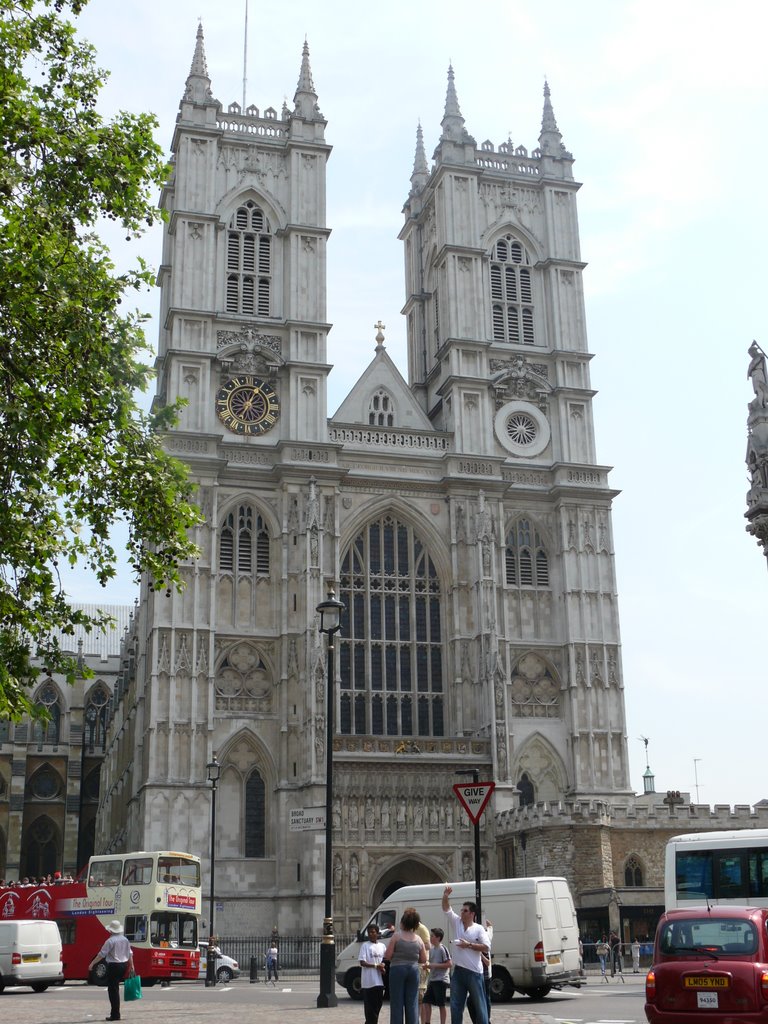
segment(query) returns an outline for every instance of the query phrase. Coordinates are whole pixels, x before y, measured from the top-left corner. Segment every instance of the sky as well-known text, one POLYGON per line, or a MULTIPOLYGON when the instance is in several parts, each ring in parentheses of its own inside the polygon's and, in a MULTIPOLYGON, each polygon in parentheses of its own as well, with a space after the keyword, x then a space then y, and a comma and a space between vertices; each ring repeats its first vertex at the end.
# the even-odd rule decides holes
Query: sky
MULTIPOLYGON (((331 331, 329 413, 333 412, 373 356, 376 321, 385 322, 388 351, 406 376, 403 253, 397 237, 412 170, 417 122, 421 120, 428 157, 438 141, 450 61, 466 127, 477 140, 537 146, 545 76, 564 143, 575 157, 585 289, 598 457, 618 492, 613 511, 631 786, 642 793, 646 738, 657 791, 680 790, 708 804, 752 804, 768 796, 759 730, 764 727, 768 653, 765 637, 768 567, 760 549, 745 531, 747 378, 747 348, 754 337, 768 350, 764 302, 766 269, 768 77, 765 5, 759 0, 587 0, 526 4, 489 0, 476 7, 451 0, 393 0, 377 6, 331 0, 268 5, 249 0, 246 103, 279 109, 295 92, 304 40, 308 40, 314 81, 333 151, 328 168, 328 314, 331 331)), ((101 112, 151 110, 159 120, 158 140, 168 149, 201 17, 213 93, 225 105, 243 98, 245 0, 92 0, 77 24, 111 74, 102 96, 101 112)), ((117 265, 142 255, 157 267, 162 239, 156 230, 128 248, 114 238, 117 265)), ((128 571, 107 595, 81 582, 78 600, 132 601, 135 594, 128 571)), ((146 297, 146 310, 157 310, 157 294, 146 297)))

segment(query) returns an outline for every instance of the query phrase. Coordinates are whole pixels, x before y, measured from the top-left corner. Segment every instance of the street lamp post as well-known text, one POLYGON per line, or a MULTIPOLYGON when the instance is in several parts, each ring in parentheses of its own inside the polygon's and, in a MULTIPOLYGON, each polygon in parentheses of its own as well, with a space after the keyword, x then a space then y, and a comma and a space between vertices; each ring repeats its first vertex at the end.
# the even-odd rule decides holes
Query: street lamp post
POLYGON ((213 752, 212 761, 206 765, 208 781, 211 785, 211 822, 210 845, 210 902, 209 935, 205 987, 216 986, 215 929, 214 925, 215 919, 215 847, 216 825, 216 791, 221 772, 221 766, 218 761, 215 752, 213 752))
POLYGON ((316 609, 320 618, 319 631, 327 635, 327 677, 326 682, 327 702, 326 725, 326 753, 325 892, 323 931, 320 953, 320 990, 316 1004, 319 1009, 338 1006, 335 991, 335 948, 332 909, 332 834, 334 709, 335 705, 334 682, 334 654, 333 637, 340 629, 341 615, 345 607, 343 602, 336 600, 334 591, 330 588, 326 601, 320 603, 316 609))

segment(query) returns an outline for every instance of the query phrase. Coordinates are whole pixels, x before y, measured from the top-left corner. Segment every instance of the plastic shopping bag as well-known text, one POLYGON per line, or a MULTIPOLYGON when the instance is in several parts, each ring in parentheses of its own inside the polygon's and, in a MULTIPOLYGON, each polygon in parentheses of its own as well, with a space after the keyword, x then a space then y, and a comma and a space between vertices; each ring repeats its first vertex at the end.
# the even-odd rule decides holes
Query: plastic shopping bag
POLYGON ((124 982, 124 997, 125 1001, 134 1001, 142 998, 141 979, 139 975, 133 975, 126 978, 124 982))

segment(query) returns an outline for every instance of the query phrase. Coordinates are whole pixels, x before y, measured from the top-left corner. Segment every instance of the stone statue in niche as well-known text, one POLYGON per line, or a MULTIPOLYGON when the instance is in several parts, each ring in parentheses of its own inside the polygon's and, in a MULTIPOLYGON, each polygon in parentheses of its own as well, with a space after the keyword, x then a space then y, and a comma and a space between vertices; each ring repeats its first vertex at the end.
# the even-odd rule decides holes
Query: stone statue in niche
POLYGON ((365 808, 365 825, 366 829, 373 830, 375 821, 373 802, 370 797, 366 799, 365 808))
POLYGON ((389 800, 385 797, 381 807, 381 820, 382 828, 386 830, 390 829, 390 807, 389 800))
POLYGON ((349 874, 350 882, 350 886, 353 888, 357 888, 359 884, 359 864, 357 856, 353 853, 350 858, 349 874))
POLYGON ((337 853, 334 858, 333 875, 333 880, 334 888, 340 888, 343 880, 343 865, 340 857, 337 853))

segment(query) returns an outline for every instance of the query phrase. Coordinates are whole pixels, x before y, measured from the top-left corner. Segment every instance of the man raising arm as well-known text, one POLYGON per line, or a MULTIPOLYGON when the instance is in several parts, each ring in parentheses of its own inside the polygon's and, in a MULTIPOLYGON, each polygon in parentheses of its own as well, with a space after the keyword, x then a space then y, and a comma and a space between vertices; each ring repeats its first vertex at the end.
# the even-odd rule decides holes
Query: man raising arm
POLYGON ((442 908, 454 930, 453 974, 450 987, 451 1024, 462 1024, 463 1014, 468 995, 472 994, 477 1011, 477 1024, 488 1024, 488 1020, 484 986, 482 955, 489 953, 490 943, 484 928, 476 922, 477 907, 474 902, 464 900, 459 915, 453 911, 450 904, 451 886, 446 884, 442 897, 442 908))

